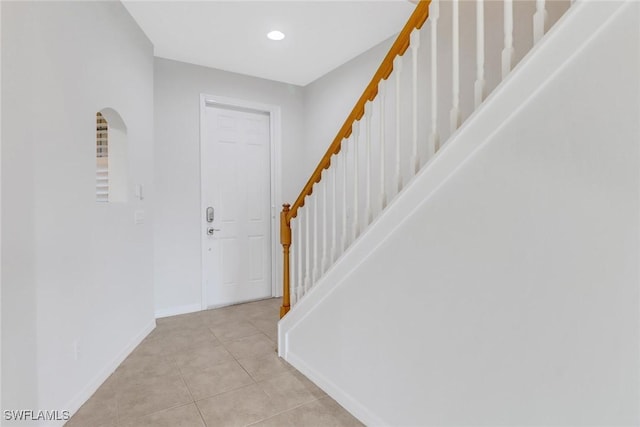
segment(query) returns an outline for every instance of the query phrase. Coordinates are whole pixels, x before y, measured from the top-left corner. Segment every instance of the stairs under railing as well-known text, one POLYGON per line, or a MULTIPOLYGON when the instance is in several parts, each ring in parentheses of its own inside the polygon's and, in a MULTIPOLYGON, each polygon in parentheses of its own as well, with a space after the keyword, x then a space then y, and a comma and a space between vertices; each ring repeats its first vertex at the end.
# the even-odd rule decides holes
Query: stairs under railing
POLYGON ((435 158, 440 147, 484 101, 489 89, 493 90, 508 76, 516 63, 540 41, 547 30, 570 6, 573 1, 550 1, 540 0, 518 1, 508 0, 483 1, 424 0, 418 2, 414 11, 293 205, 285 204, 281 214, 281 240, 284 256, 282 317, 317 283, 324 274, 418 172, 435 158), (518 52, 514 47, 515 34, 519 35, 518 52), (502 26, 496 24, 495 17, 501 15, 502 26), (450 94, 444 95, 443 87, 450 86, 450 94), (532 25, 532 30, 525 33, 521 29, 532 25))

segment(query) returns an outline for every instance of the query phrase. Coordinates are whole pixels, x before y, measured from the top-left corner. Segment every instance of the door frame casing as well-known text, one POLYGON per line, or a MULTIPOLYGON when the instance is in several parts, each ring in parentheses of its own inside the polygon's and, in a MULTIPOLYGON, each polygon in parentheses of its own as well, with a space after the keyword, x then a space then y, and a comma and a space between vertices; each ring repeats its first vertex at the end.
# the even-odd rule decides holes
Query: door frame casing
POLYGON ((199 220, 201 224, 200 231, 201 252, 200 265, 201 285, 202 289, 201 304, 202 310, 208 309, 207 302, 207 289, 204 271, 205 255, 204 250, 206 234, 206 226, 203 220, 204 214, 206 208, 203 191, 203 171, 205 167, 202 152, 206 136, 206 107, 214 107, 234 109, 239 108, 269 115, 270 133, 270 196, 271 274, 271 291, 273 297, 281 296, 280 288, 276 285, 281 282, 281 271, 276 267, 282 264, 282 253, 278 249, 277 231, 279 207, 282 203, 282 185, 281 140, 282 136, 281 125, 281 110, 280 106, 255 102, 241 99, 206 94, 202 93, 200 97, 200 144, 199 148, 200 166, 200 205, 199 220))

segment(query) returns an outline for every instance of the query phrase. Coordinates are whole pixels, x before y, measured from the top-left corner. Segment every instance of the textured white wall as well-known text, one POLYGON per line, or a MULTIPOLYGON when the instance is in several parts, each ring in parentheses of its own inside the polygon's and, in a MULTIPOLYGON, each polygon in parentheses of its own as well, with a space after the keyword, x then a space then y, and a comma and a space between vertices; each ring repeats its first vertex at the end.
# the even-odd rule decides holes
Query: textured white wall
POLYGON ((639 274, 640 162, 639 158, 640 72, 640 5, 630 2, 577 2, 575 9, 520 69, 443 151, 350 251, 280 324, 280 349, 288 360, 369 425, 635 425, 639 423, 639 274))
POLYGON ((152 258, 153 254, 150 203, 152 199, 153 103, 153 52, 151 44, 119 2, 2 2, 2 232, 2 409, 77 409, 153 326, 152 258), (107 107, 116 109, 127 124, 130 194, 128 203, 100 204, 95 202, 95 113, 107 107), (144 184, 147 199, 138 202, 132 195, 134 183, 144 184), (146 223, 134 226, 134 210, 145 210, 146 223), (74 359, 74 342, 78 342, 79 360, 74 359))
POLYGON ((264 104, 281 106, 282 138, 282 188, 283 200, 291 200, 302 186, 301 159, 304 153, 302 92, 300 87, 179 62, 155 58, 155 183, 157 191, 155 231, 154 241, 155 305, 157 315, 166 315, 198 310, 201 306, 201 220, 202 214, 200 204, 200 129, 199 118, 200 94, 228 97, 264 104))

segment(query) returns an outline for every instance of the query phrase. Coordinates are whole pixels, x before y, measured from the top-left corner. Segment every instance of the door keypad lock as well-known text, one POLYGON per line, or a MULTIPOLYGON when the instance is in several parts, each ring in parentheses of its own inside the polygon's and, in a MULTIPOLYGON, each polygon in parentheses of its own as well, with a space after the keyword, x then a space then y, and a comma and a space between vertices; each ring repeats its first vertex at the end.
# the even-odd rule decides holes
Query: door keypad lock
POLYGON ((214 220, 214 208, 212 207, 208 207, 206 210, 206 220, 208 223, 212 223, 214 220))

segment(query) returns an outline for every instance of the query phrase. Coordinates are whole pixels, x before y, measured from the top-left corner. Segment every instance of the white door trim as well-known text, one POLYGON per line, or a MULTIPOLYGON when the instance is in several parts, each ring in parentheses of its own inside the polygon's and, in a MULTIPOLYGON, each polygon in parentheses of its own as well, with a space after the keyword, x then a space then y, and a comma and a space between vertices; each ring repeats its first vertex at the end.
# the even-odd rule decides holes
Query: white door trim
MULTIPOLYGON (((279 240, 277 232, 280 208, 282 202, 281 187, 282 183, 281 164, 281 110, 279 106, 226 97, 204 94, 200 94, 200 198, 201 196, 199 218, 201 224, 206 207, 203 202, 202 172, 204 168, 202 154, 202 147, 205 140, 205 115, 207 106, 240 108, 269 114, 270 122, 270 159, 271 197, 270 201, 271 211, 271 264, 272 296, 276 297, 281 296, 280 284, 282 280, 282 271, 277 267, 282 265, 282 252, 278 250, 279 240)), ((207 231, 202 225, 200 230, 201 252, 201 261, 200 268, 202 295, 201 306, 203 310, 207 309, 206 281, 204 275, 204 254, 202 250, 207 231)))

